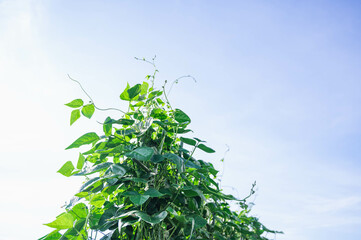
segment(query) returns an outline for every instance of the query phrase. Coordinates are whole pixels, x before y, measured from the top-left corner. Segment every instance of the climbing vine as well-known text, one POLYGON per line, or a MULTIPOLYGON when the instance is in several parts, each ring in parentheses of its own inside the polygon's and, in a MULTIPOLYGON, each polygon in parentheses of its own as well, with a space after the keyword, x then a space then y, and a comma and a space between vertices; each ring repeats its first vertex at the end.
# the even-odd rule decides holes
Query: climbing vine
POLYGON ((75 165, 71 160, 65 163, 58 172, 66 177, 75 176, 85 177, 84 183, 65 208, 64 212, 57 216, 55 220, 45 225, 54 230, 38 240, 92 240, 99 239, 104 240, 127 239, 132 240, 147 239, 170 240, 193 239, 267 239, 264 234, 280 232, 270 230, 260 223, 257 218, 249 215, 250 209, 246 200, 254 193, 253 186, 249 196, 240 199, 222 192, 216 177, 218 172, 211 163, 196 158, 195 153, 201 151, 211 154, 215 152, 203 139, 185 137, 191 131, 188 127, 191 122, 190 117, 180 109, 172 107, 167 97, 165 83, 161 89, 155 89, 154 84, 157 71, 153 61, 138 59, 153 64, 155 70, 153 74, 147 75, 144 82, 132 86, 128 85, 120 95, 120 99, 127 102, 128 112, 117 109, 102 109, 97 107, 91 97, 87 94, 78 81, 71 79, 78 83, 90 100, 86 105, 82 99, 76 99, 64 105, 71 107, 70 125, 74 124, 82 115, 90 119, 96 110, 117 110, 123 113, 121 118, 107 117, 101 124, 102 128, 94 132, 85 133, 69 145, 66 149, 74 149, 86 145, 90 145, 89 151, 81 152, 75 165), (238 204, 240 211, 233 211, 230 206, 231 202, 238 204))

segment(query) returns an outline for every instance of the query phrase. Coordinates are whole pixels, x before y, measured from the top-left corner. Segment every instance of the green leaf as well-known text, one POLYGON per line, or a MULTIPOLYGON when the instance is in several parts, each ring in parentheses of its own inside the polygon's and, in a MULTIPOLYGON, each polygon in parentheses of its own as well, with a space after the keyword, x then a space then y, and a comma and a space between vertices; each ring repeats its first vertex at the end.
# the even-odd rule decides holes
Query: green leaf
POLYGON ((77 220, 77 221, 74 225, 74 229, 78 232, 82 231, 86 223, 86 218, 84 218, 77 220))
POLYGON ((92 116, 95 110, 94 104, 87 104, 89 105, 85 105, 82 109, 81 111, 84 116, 90 119, 92 116))
POLYGON ((80 118, 80 110, 78 109, 76 109, 72 111, 71 114, 70 121, 70 125, 71 125, 77 120, 80 118))
POLYGON ((128 191, 121 194, 124 196, 128 196, 131 201, 136 205, 141 205, 148 200, 150 196, 148 195, 144 195, 139 193, 135 191, 128 191))
MULTIPOLYGON (((179 134, 185 134, 183 133, 194 132, 192 130, 183 128, 178 128, 176 132, 179 134)), ((174 132, 176 131, 171 131, 174 132)))
POLYGON ((116 133, 120 135, 130 135, 136 132, 134 129, 126 129, 124 130, 117 130, 116 133))
POLYGON ((205 219, 198 215, 191 215, 190 218, 193 218, 195 223, 194 225, 195 229, 197 229, 203 227, 207 224, 207 221, 205 219))
POLYGON ((114 123, 118 123, 124 125, 132 125, 135 121, 131 119, 120 119, 118 120, 114 123))
POLYGON ((131 147, 126 145, 119 145, 116 147, 108 150, 110 154, 111 153, 123 153, 123 152, 131 150, 131 147))
MULTIPOLYGON (((145 103, 142 101, 140 101, 138 102, 132 106, 136 107, 140 107, 144 105, 145 103)), ((138 100, 139 100, 139 99, 138 98, 138 100)))
POLYGON ((148 190, 144 192, 144 195, 147 195, 151 197, 160 197, 166 195, 159 192, 159 191, 153 188, 149 188, 148 190))
POLYGON ((88 210, 87 206, 83 203, 79 203, 77 204, 72 208, 72 212, 74 213, 77 218, 86 218, 88 214, 88 210))
POLYGON ((133 210, 129 211, 129 210, 125 212, 124 212, 117 216, 116 217, 114 216, 109 219, 112 221, 117 220, 133 215, 137 212, 138 212, 137 210, 133 210))
POLYGON ((58 240, 63 236, 57 231, 59 230, 54 230, 54 231, 39 239, 40 240, 58 240))
POLYGON ((75 169, 72 162, 71 161, 67 161, 57 172, 58 172, 67 177, 71 176, 74 169, 75 169))
POLYGON ((206 142, 198 138, 195 137, 193 138, 199 142, 206 142))
POLYGON ((82 106, 84 105, 82 104, 84 104, 82 99, 76 99, 66 104, 65 105, 72 108, 78 108, 82 106))
POLYGON ((77 148, 83 145, 89 144, 99 140, 100 139, 98 135, 96 133, 92 132, 91 132, 83 135, 76 140, 69 146, 65 149, 77 148))
POLYGON ((158 119, 163 121, 164 120, 168 118, 167 110, 166 112, 165 110, 158 108, 154 108, 151 113, 151 117, 158 119))
POLYGON ((77 197, 82 198, 87 196, 91 193, 87 192, 80 192, 74 195, 77 197))
POLYGON ((161 155, 157 154, 158 155, 153 155, 151 159, 151 162, 156 163, 162 162, 164 159, 165 158, 161 155))
POLYGON ((121 99, 126 101, 130 101, 136 97, 141 91, 141 85, 139 84, 137 84, 131 88, 130 87, 128 83, 127 86, 125 90, 124 90, 120 96, 121 99))
POLYGON ((140 91, 139 95, 138 95, 131 100, 134 100, 139 102, 134 105, 132 106, 134 107, 138 107, 144 105, 144 102, 140 102, 146 98, 146 95, 149 85, 147 82, 143 82, 143 83, 140 87, 140 91))
POLYGON ((202 192, 206 194, 211 194, 216 196, 222 199, 229 200, 238 200, 238 199, 234 197, 235 196, 229 194, 229 195, 224 194, 218 190, 212 188, 203 183, 202 186, 203 187, 202 192))
POLYGON ((127 157, 134 158, 137 160, 142 161, 149 161, 153 155, 154 154, 154 150, 152 148, 148 147, 141 147, 137 148, 131 152, 126 154, 127 157))
POLYGON ((191 186, 186 186, 182 188, 183 192, 184 192, 185 196, 189 197, 193 197, 198 196, 205 201, 206 201, 206 199, 203 193, 198 187, 194 186, 190 187, 191 186))
POLYGON ((110 136, 112 133, 112 123, 110 123, 111 120, 113 120, 109 117, 108 116, 104 122, 103 126, 103 130, 106 136, 110 136))
POLYGON ((94 166, 93 168, 85 170, 81 172, 79 172, 73 175, 76 176, 84 176, 92 174, 108 168, 114 164, 110 162, 105 162, 94 166))
POLYGON ((136 205, 141 205, 149 199, 149 196, 147 195, 143 195, 138 193, 138 195, 133 195, 129 197, 132 202, 136 205))
POLYGON ((184 163, 182 158, 175 154, 169 153, 165 154, 164 157, 168 159, 175 164, 176 164, 177 168, 180 173, 183 172, 184 172, 184 163))
POLYGON ((142 95, 146 94, 148 89, 149 85, 147 82, 143 82, 141 86, 140 96, 141 95, 142 95))
POLYGON ((148 102, 154 98, 162 95, 163 92, 161 91, 153 91, 149 94, 148 98, 147 102, 148 100, 148 102))
POLYGON ((108 116, 104 123, 104 125, 109 125, 111 126, 113 124, 131 125, 135 122, 134 120, 130 119, 124 119, 126 118, 118 119, 119 120, 112 119, 109 117, 108 116))
POLYGON ((47 224, 43 224, 45 225, 52 228, 61 229, 66 229, 71 228, 73 227, 73 223, 75 220, 75 219, 72 214, 68 213, 64 213, 60 215, 52 222, 47 224))
POLYGON ((88 181, 82 185, 79 191, 80 192, 81 192, 87 188, 91 186, 99 181, 101 181, 100 177, 97 177, 93 178, 88 181))
POLYGON ((121 231, 121 229, 126 227, 130 225, 133 225, 139 221, 140 221, 140 219, 126 218, 119 220, 118 227, 119 231, 121 231))
POLYGON ((98 208, 102 207, 106 200, 105 200, 104 196, 100 193, 98 194, 97 194, 91 199, 90 204, 98 208))
POLYGON ((79 157, 77 163, 77 169, 82 169, 84 165, 85 161, 85 157, 80 153, 79 152, 79 157))
POLYGON ((99 164, 95 166, 93 166, 95 167, 91 169, 90 172, 93 173, 106 169, 113 165, 113 163, 109 162, 106 162, 99 164))
POLYGON ((120 98, 121 99, 127 101, 129 101, 130 100, 128 91, 127 91, 130 87, 128 82, 127 85, 127 86, 125 90, 121 93, 120 98))
POLYGON ((152 225, 157 224, 164 220, 166 218, 167 214, 167 212, 165 211, 163 211, 159 213, 152 216, 151 216, 144 212, 135 212, 135 215, 139 217, 144 221, 151 224, 152 225))
POLYGON ((170 213, 174 215, 178 215, 178 213, 171 207, 167 207, 166 210, 170 213))
POLYGON ((71 228, 67 230, 59 240, 78 240, 85 239, 84 236, 86 235, 84 229, 84 227, 86 223, 86 219, 84 218, 85 219, 81 219, 75 222, 74 227, 71 228))
POLYGON ((135 191, 125 191, 127 192, 123 192, 122 195, 125 196, 132 196, 139 195, 139 193, 135 191))
POLYGON ((191 120, 183 111, 179 109, 175 109, 174 116, 176 121, 182 124, 185 123, 190 123, 191 121, 191 120))
POLYGON ((186 218, 184 215, 175 215, 175 217, 174 215, 175 219, 178 219, 176 220, 182 224, 186 224, 188 220, 186 218))
POLYGON ((197 141, 193 139, 180 137, 180 140, 185 143, 189 145, 195 146, 197 142, 195 142, 197 141))
POLYGON ((98 226, 99 221, 102 216, 102 214, 101 214, 97 211, 92 211, 91 215, 90 215, 88 223, 89 223, 89 227, 92 229, 96 229, 99 228, 99 224, 98 226))
POLYGON ((211 148, 210 148, 203 144, 199 144, 198 147, 200 149, 208 153, 213 153, 216 151, 214 150, 211 148))
POLYGON ((117 164, 113 164, 112 166, 111 164, 110 170, 113 176, 122 177, 126 172, 126 170, 124 168, 117 164))
POLYGON ((137 84, 131 88, 127 90, 128 94, 130 100, 134 99, 141 91, 141 85, 139 84, 137 84))
POLYGON ((190 160, 189 161, 185 161, 185 166, 189 168, 193 168, 200 169, 201 167, 195 163, 190 160))
POLYGON ((158 103, 159 104, 163 106, 165 104, 160 98, 156 98, 156 100, 158 103))

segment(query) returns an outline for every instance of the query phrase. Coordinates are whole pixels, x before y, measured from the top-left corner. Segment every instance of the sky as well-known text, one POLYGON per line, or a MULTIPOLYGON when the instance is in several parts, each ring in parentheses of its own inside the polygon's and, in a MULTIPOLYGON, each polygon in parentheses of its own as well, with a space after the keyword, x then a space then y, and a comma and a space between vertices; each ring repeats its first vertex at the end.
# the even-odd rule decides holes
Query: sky
MULTIPOLYGON (((76 161, 79 150, 63 150, 77 137, 87 132, 102 130, 95 121, 103 121, 106 115, 96 112, 93 121, 84 118, 69 127, 70 110, 63 104, 77 98, 87 99, 78 86, 67 78, 67 74, 80 81, 98 106, 124 108, 119 96, 127 83, 134 84, 144 80, 145 76, 152 72, 152 66, 134 59, 138 57, 150 59, 155 55, 159 72, 157 83, 160 87, 165 80, 172 81, 181 76, 191 74, 197 81, 183 79, 173 87, 170 97, 173 106, 182 109, 191 117, 192 136, 207 140, 207 144, 218 152, 208 155, 197 154, 198 158, 212 162, 222 172, 222 189, 239 197, 247 195, 253 182, 257 180, 257 193, 251 200, 255 203, 251 213, 269 228, 284 231, 283 235, 268 235, 271 239, 288 240, 337 240, 361 240, 361 13, 361 1, 295 1, 259 0, 255 1, 175 0, 134 1, 126 0, 92 1, 44 0, 0 0, 0 104, 2 112, 0 116, 0 188, 0 240, 37 239, 52 230, 42 224, 50 222, 62 211, 61 207, 77 191, 83 179, 66 178, 55 172, 68 160, 76 161), (225 156, 224 164, 219 160, 225 156)), ((118 112, 111 112, 112 116, 117 117, 118 112)))

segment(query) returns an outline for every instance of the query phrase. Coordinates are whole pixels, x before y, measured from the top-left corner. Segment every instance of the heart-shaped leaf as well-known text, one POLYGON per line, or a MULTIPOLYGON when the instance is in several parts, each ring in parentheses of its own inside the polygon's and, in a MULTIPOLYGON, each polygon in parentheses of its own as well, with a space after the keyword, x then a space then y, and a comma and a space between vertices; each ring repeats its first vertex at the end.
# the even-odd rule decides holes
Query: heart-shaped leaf
POLYGON ((78 109, 76 109, 72 111, 71 114, 70 121, 70 125, 71 125, 77 120, 80 118, 80 110, 78 109))
POLYGON ((78 108, 82 106, 83 106, 84 103, 82 99, 76 99, 66 104, 65 105, 72 108, 78 108))
POLYGON ((43 224, 52 228, 61 229, 67 229, 73 227, 73 222, 74 224, 75 219, 71 213, 64 213, 60 215, 52 222, 47 224, 43 224))
POLYGON ((85 105, 82 109, 81 111, 84 116, 90 119, 92 116, 95 110, 94 104, 87 104, 89 105, 85 105))
POLYGON ((71 161, 67 161, 57 172, 58 172, 67 177, 71 176, 74 169, 75 169, 73 163, 71 161))
POLYGON ((77 148, 83 145, 89 144, 99 140, 100 138, 96 133, 92 132, 91 132, 83 135, 76 140, 69 146, 65 149, 77 148))
POLYGON ((77 218, 86 218, 88 214, 88 210, 87 206, 83 203, 79 203, 75 205, 72 209, 72 211, 77 218))
POLYGON ((98 208, 102 207, 102 206, 105 202, 106 201, 104 197, 101 193, 100 193, 96 195, 91 199, 90 204, 91 204, 96 207, 98 208))

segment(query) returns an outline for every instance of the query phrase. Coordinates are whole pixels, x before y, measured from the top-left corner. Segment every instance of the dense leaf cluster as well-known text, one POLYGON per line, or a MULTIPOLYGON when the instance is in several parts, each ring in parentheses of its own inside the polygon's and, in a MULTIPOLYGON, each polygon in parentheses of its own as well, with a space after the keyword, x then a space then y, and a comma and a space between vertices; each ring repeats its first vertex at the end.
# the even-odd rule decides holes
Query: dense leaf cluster
MULTIPOLYGON (((146 82, 130 87, 129 83, 119 97, 129 103, 129 110, 119 119, 107 117, 102 125, 104 134, 100 135, 94 132, 85 133, 65 149, 77 148, 90 143, 91 149, 80 154, 75 167, 71 161, 67 162, 57 171, 65 176, 84 176, 86 179, 79 191, 65 208, 65 212, 56 217, 54 221, 45 225, 55 229, 40 240, 64 240, 99 239, 103 240, 124 239, 228 239, 266 239, 263 233, 277 233, 268 229, 255 218, 249 215, 249 209, 245 199, 241 200, 222 192, 216 179, 218 172, 211 163, 194 158, 194 151, 215 152, 199 138, 188 138, 183 135, 191 130, 187 128, 192 119, 180 109, 172 109, 163 90, 156 90, 146 82), (232 200, 240 205, 241 211, 232 211, 229 204, 232 200)), ((70 125, 80 118, 80 112, 86 117, 90 118, 95 110, 93 102, 85 106, 83 100, 77 99, 65 105, 75 109, 71 113, 70 125)))

